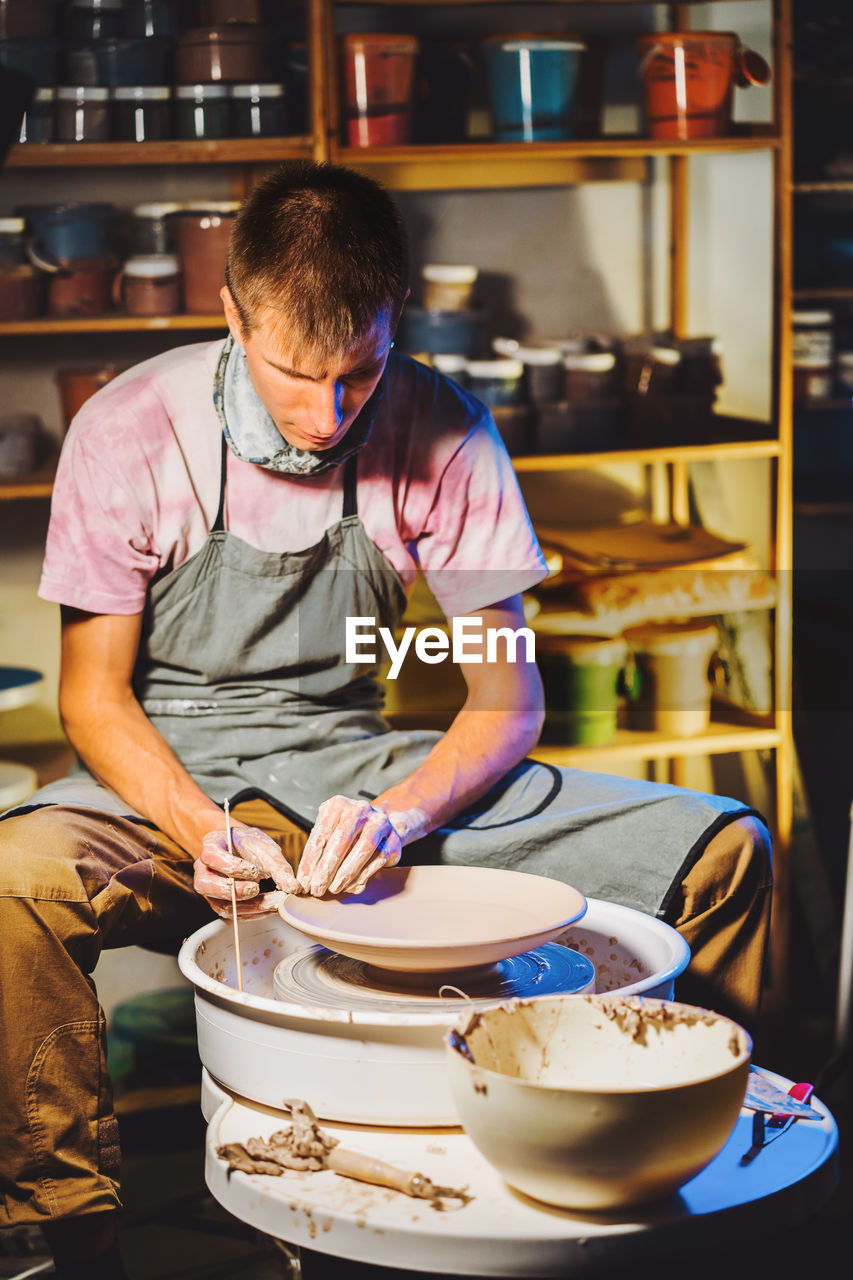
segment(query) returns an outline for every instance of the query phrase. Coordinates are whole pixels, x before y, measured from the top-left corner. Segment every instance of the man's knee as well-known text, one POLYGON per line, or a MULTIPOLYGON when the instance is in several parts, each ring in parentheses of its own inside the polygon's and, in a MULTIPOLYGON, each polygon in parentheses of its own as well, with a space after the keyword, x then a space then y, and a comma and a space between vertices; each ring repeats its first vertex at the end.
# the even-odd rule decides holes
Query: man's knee
POLYGON ((731 902, 758 899, 769 896, 773 884, 771 835, 765 824, 757 816, 745 815, 725 824, 710 840, 684 877, 667 913, 667 919, 672 923, 680 923, 722 906, 727 900, 731 902))
POLYGON ((88 848, 78 815, 59 806, 50 806, 24 814, 12 816, 0 822, 0 897, 24 897, 58 901, 86 901, 87 894, 78 870, 81 852, 88 848))

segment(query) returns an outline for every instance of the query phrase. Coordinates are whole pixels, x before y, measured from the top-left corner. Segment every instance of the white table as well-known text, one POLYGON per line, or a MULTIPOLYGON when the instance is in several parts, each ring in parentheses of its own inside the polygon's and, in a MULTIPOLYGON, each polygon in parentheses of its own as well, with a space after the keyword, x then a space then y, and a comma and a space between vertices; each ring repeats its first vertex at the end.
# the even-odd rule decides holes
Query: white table
MULTIPOLYGON (((366 1264, 460 1275, 567 1277, 625 1263, 636 1268, 647 1254, 658 1258, 672 1250, 718 1246, 802 1221, 820 1208, 834 1190, 838 1175, 838 1136, 835 1121, 819 1101, 811 1100, 823 1120, 796 1122, 743 1167, 739 1161, 752 1143, 753 1112, 743 1110, 730 1140, 715 1160, 670 1200, 629 1212, 586 1215, 544 1206, 511 1190, 477 1151, 461 1129, 403 1130, 328 1123, 323 1126, 343 1144, 399 1166, 420 1171, 440 1185, 465 1186, 474 1198, 464 1207, 440 1214, 425 1201, 341 1177, 329 1171, 305 1173, 287 1171, 280 1177, 231 1173, 215 1153, 220 1144, 267 1136, 290 1123, 285 1114, 231 1095, 203 1073, 202 1105, 207 1122, 205 1177, 212 1196, 235 1217, 287 1243, 366 1264)), ((785 1092, 792 1083, 771 1072, 763 1072, 785 1092)))

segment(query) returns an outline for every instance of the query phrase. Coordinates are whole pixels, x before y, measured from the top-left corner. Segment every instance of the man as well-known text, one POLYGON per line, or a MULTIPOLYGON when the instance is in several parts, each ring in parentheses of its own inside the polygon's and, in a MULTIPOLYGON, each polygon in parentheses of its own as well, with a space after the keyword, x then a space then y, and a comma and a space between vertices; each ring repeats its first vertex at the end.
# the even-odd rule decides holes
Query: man
POLYGON ((516 867, 565 879, 585 892, 658 913, 677 924, 695 949, 690 981, 681 993, 751 1019, 756 1011, 769 909, 769 839, 757 815, 730 801, 672 788, 541 766, 524 759, 541 731, 543 693, 534 662, 516 661, 505 643, 485 662, 463 661, 468 698, 446 734, 391 731, 383 720, 373 664, 346 653, 347 620, 368 618, 393 632, 412 582, 422 572, 447 616, 513 632, 524 626, 520 595, 546 573, 508 458, 485 408, 452 383, 391 350, 407 287, 405 238, 397 209, 381 187, 346 169, 304 163, 282 168, 252 192, 232 231, 223 301, 231 338, 169 352, 127 372, 86 403, 69 432, 57 478, 41 593, 63 607, 60 713, 81 764, 0 823, 0 1007, 5 1067, 0 1086, 0 1224, 41 1223, 64 1276, 121 1276, 114 1244, 118 1149, 104 1054, 104 1020, 88 977, 103 946, 164 944, 226 909, 234 876, 243 913, 273 910, 286 892, 358 892, 377 869, 407 858, 516 867), (224 798, 233 804, 235 857, 226 852, 224 798))

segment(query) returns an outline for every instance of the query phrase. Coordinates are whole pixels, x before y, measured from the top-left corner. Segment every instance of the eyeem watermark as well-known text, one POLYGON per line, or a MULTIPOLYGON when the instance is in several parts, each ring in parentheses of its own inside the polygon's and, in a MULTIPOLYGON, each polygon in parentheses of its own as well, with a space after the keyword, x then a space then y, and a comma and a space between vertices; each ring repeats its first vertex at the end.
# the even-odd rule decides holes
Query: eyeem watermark
POLYGON ((484 628, 481 617, 457 617, 452 620, 450 636, 443 628, 433 626, 420 629, 411 626, 405 627, 398 646, 392 631, 385 627, 376 627, 376 618, 368 616, 346 617, 345 632, 345 662, 352 664, 377 661, 377 637, 383 644, 391 660, 388 679, 396 680, 414 639, 414 653, 419 660, 427 664, 439 664, 451 656, 454 663, 470 663, 495 662, 499 660, 499 643, 505 647, 501 656, 513 663, 517 661, 519 640, 524 641, 524 655, 521 660, 527 663, 535 662, 535 635, 530 628, 484 628))

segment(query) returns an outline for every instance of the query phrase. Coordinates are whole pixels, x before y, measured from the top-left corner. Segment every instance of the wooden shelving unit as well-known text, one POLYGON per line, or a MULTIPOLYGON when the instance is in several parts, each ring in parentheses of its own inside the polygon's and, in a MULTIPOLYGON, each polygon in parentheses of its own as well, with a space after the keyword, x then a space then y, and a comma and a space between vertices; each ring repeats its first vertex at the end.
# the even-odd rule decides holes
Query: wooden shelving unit
POLYGON ((0 336, 28 336, 117 332, 189 331, 221 330, 223 334, 227 327, 223 314, 208 315, 192 314, 146 317, 132 316, 121 313, 111 313, 102 315, 74 317, 41 317, 29 320, 0 322, 0 336))
MULTIPOLYGON (((513 459, 518 472, 595 468, 617 461, 667 468, 673 516, 682 520, 689 509, 689 464, 705 461, 765 459, 774 470, 771 568, 778 577, 779 597, 774 616, 774 710, 769 724, 731 724, 717 719, 701 737, 677 740, 623 731, 611 747, 594 749, 541 747, 536 756, 556 762, 600 769, 616 759, 671 761, 674 778, 687 756, 746 751, 771 751, 775 762, 776 810, 770 817, 774 828, 777 876, 773 954, 774 981, 784 990, 787 959, 788 915, 787 854, 791 828, 794 759, 791 726, 791 645, 790 592, 792 509, 792 433, 790 316, 792 299, 853 298, 853 288, 791 291, 792 192, 853 188, 853 184, 793 184, 791 162, 791 0, 772 0, 774 97, 773 124, 739 129, 730 137, 682 143, 612 135, 588 141, 508 145, 477 141, 451 146, 417 146, 357 149, 339 144, 333 0, 306 0, 308 57, 310 74, 309 136, 278 139, 195 142, 69 144, 13 148, 5 164, 10 170, 119 167, 230 166, 233 197, 242 196, 262 169, 274 162, 306 156, 349 164, 378 178, 393 190, 418 191, 553 186, 592 181, 646 182, 653 162, 666 168, 669 196, 669 320, 675 337, 689 336, 688 303, 689 172, 691 164, 709 156, 763 152, 771 156, 774 233, 773 313, 774 325, 772 424, 744 424, 742 432, 714 443, 569 455, 540 455, 513 459)), ((222 327, 221 316, 179 316, 143 320, 111 315, 92 319, 42 320, 0 325, 0 335, 36 338, 61 334, 212 330, 222 327)), ((43 497, 50 493, 51 477, 45 474, 23 484, 0 485, 0 498, 43 497)), ((691 2, 668 7, 672 25, 689 25, 691 2)), ((647 0, 596 0, 599 5, 645 4, 647 0)), ((386 0, 401 5, 421 5, 424 0, 386 0)), ((467 0, 484 7, 502 0, 467 0)), ((434 9, 458 0, 431 0, 434 9)))

